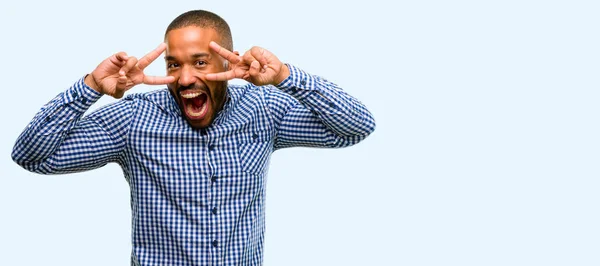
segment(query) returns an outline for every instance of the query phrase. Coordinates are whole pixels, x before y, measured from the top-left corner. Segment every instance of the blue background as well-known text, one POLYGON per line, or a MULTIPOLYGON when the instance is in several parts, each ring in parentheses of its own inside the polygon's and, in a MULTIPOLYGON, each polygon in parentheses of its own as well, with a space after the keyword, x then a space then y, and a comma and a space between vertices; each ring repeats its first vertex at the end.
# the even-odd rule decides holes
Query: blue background
MULTIPOLYGON (((114 53, 122 50, 139 57, 155 48, 162 40, 165 28, 177 15, 192 9, 208 9, 224 17, 232 28, 235 49, 243 52, 255 44, 267 48, 283 60, 335 82, 370 108, 378 123, 374 134, 361 143, 348 149, 331 150, 298 148, 279 151, 273 154, 268 180, 265 265, 600 265, 599 164, 599 46, 600 6, 597 1, 465 1, 283 1, 106 1, 75 3, 67 1, 4 1, 0 6, 2 94, 0 108, 3 123, 0 140, 0 265, 128 265, 130 252, 130 211, 128 186, 118 165, 112 164, 90 172, 58 176, 42 176, 26 172, 9 159, 14 141, 40 107, 114 53)), ((151 75, 164 75, 164 64, 160 58, 146 70, 151 75)), ((92 109, 115 100, 104 96, 92 109)), ((158 87, 138 86, 134 92, 150 91, 158 87)))

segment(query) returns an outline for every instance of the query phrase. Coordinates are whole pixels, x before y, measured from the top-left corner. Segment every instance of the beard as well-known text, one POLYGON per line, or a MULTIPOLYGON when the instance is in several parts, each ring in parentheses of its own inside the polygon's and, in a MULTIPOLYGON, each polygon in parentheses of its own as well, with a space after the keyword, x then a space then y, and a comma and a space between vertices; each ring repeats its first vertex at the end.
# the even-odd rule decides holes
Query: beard
POLYGON ((177 103, 181 111, 182 115, 191 127, 198 129, 206 128, 211 125, 217 116, 217 115, 223 108, 227 95, 227 90, 228 82, 226 81, 214 82, 214 86, 212 89, 205 83, 201 81, 185 86, 179 86, 176 88, 169 87, 169 91, 177 103))

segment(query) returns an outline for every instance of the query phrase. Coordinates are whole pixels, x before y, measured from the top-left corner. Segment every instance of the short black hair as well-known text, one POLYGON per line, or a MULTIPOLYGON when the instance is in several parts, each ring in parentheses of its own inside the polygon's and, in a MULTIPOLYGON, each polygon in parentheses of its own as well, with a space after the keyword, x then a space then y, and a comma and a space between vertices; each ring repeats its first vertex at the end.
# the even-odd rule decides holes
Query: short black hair
POLYGON ((231 51, 233 50, 233 44, 231 32, 229 26, 225 20, 219 16, 211 12, 203 10, 193 10, 184 13, 175 18, 169 25, 166 30, 165 34, 165 38, 169 31, 189 26, 195 26, 203 28, 211 28, 215 30, 219 35, 221 39, 221 43, 218 44, 231 51))

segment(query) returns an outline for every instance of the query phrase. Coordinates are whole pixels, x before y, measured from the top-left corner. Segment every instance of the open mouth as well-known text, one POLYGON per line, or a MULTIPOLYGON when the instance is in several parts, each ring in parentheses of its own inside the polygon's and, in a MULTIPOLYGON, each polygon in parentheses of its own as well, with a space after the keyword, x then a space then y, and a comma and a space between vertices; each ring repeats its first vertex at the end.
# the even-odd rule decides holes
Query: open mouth
POLYGON ((207 94, 199 90, 189 89, 180 92, 181 99, 184 111, 188 117, 188 118, 196 120, 197 119, 203 119, 207 113, 209 103, 207 94))

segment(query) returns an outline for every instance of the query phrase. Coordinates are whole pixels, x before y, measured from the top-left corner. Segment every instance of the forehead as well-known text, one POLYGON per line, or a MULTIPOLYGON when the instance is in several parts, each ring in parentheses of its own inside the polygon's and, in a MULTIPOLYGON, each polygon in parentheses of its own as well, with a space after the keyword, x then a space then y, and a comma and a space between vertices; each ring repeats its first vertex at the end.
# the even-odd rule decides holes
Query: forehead
POLYGON ((209 52, 209 45, 210 41, 220 42, 220 37, 214 29, 210 28, 205 28, 194 26, 188 26, 181 28, 172 30, 167 33, 165 40, 167 46, 166 55, 175 56, 184 56, 199 52, 209 52))

